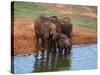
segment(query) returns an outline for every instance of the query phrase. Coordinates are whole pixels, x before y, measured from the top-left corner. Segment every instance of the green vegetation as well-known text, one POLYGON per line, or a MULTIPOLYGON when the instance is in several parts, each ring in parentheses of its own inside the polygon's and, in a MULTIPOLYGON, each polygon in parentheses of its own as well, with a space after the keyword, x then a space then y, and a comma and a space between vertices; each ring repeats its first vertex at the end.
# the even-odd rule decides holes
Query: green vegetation
POLYGON ((83 15, 71 15, 70 17, 72 21, 72 24, 73 22, 74 26, 77 26, 87 28, 96 30, 97 28, 97 19, 95 18, 83 15), (74 17, 73 18, 73 16, 74 16, 74 17))
MULTIPOLYGON (((23 2, 14 2, 14 12, 13 10, 11 11, 15 13, 14 14, 14 16, 19 17, 28 17, 32 18, 40 15, 45 15, 50 16, 58 14, 57 13, 57 11, 50 10, 50 12, 48 8, 46 8, 48 7, 43 4, 39 3, 23 2)), ((11 8, 13 8, 13 4, 12 3, 11 8)), ((13 15, 13 14, 12 13, 12 15, 13 15)))
POLYGON ((71 5, 64 5, 64 7, 62 8, 54 6, 51 5, 51 8, 50 5, 50 4, 37 3, 25 2, 16 2, 15 0, 14 5, 12 3, 11 8, 13 9, 14 7, 14 10, 10 10, 12 11, 12 16, 22 18, 33 18, 31 19, 35 18, 40 15, 52 16, 55 15, 60 17, 69 16, 67 17, 71 18, 73 25, 74 26, 78 26, 86 28, 95 29, 96 31, 97 25, 97 20, 95 15, 95 17, 83 15, 84 12, 87 12, 91 10, 92 12, 96 14, 97 12, 97 7, 93 6, 81 6, 75 5, 77 6, 71 5), (72 13, 73 14, 67 13, 65 12, 67 11, 71 11, 72 13))

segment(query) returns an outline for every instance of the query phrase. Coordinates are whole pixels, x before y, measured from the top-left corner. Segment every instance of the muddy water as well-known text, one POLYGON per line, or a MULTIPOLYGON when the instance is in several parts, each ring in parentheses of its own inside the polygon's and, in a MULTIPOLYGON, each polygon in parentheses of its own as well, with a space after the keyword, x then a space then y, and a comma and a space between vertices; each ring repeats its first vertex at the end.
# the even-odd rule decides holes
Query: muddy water
POLYGON ((55 71, 74 70, 80 70, 91 69, 95 69, 97 66, 97 44, 91 44, 87 45, 73 45, 72 47, 71 54, 69 55, 59 54, 58 52, 56 53, 44 51, 40 52, 42 51, 40 51, 36 53, 31 53, 33 54, 23 56, 23 55, 14 56, 14 73, 27 73, 40 72, 55 71))

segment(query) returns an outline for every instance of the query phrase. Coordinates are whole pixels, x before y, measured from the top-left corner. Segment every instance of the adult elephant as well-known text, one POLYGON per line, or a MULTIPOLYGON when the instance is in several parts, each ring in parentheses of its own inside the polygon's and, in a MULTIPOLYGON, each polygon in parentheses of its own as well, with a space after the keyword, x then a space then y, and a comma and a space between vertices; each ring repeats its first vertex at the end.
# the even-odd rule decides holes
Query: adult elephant
POLYGON ((67 37, 71 39, 72 37, 71 38, 72 30, 72 25, 70 19, 71 18, 65 17, 61 19, 61 32, 66 35, 67 35, 67 37))
POLYGON ((59 36, 61 31, 60 30, 55 23, 52 22, 49 17, 45 16, 39 16, 34 22, 35 31, 36 37, 36 47, 37 49, 40 45, 40 43, 39 39, 41 39, 42 44, 42 48, 43 47, 47 49, 49 48, 49 43, 51 40, 55 40, 55 42, 58 36, 59 36))
POLYGON ((62 18, 58 18, 57 16, 51 16, 50 18, 52 22, 60 25, 61 29, 61 33, 65 34, 67 37, 71 39, 72 30, 72 26, 70 18, 66 17, 62 18))

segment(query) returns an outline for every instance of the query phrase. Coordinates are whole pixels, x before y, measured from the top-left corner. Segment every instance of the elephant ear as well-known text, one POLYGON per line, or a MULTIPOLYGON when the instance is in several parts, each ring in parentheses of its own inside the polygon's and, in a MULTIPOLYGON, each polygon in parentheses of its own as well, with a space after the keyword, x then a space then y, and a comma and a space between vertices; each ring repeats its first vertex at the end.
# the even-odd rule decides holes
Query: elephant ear
POLYGON ((68 17, 63 17, 62 20, 63 22, 71 24, 69 23, 71 23, 71 19, 68 17))

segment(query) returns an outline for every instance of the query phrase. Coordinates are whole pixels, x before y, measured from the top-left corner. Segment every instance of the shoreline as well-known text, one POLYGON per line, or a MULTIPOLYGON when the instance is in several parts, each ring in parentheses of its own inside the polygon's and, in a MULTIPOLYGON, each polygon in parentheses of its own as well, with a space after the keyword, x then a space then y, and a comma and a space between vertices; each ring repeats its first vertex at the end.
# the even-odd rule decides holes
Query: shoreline
MULTIPOLYGON (((71 46, 75 48, 77 47, 80 46, 86 46, 94 44, 98 44, 96 43, 89 43, 87 44, 76 44, 71 46)), ((34 51, 30 53, 27 53, 23 54, 25 53, 19 54, 13 55, 16 56, 25 56, 33 54, 33 53, 37 51, 34 51)))

